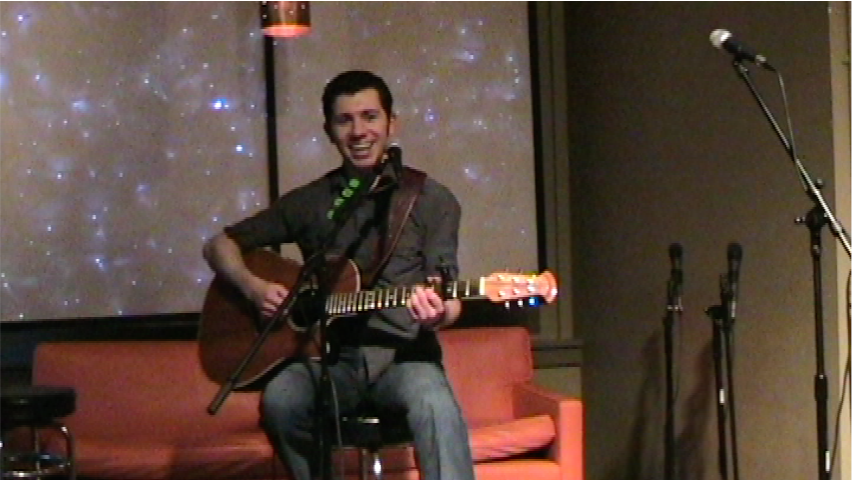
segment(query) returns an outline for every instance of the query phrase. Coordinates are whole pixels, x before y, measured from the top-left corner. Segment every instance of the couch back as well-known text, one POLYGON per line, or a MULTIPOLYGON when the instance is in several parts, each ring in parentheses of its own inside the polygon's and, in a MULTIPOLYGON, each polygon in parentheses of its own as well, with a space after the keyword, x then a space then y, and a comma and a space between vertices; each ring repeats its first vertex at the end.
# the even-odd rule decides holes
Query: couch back
POLYGON ((201 440, 224 431, 236 433, 257 431, 259 412, 258 408, 259 392, 234 392, 213 417, 205 411, 218 390, 218 385, 207 379, 198 360, 197 343, 193 341, 147 341, 85 341, 42 343, 37 346, 33 367, 33 384, 74 386, 77 393, 77 409, 65 422, 74 435, 92 440, 108 440, 118 438, 133 438, 143 442, 176 442, 184 439, 201 440))
MULTIPOLYGON (((108 440, 116 438, 132 438, 139 442, 173 442, 206 439, 226 432, 233 434, 257 432, 259 392, 232 392, 215 416, 205 411, 220 387, 205 376, 199 363, 197 342, 191 341, 147 341, 46 342, 37 346, 33 368, 33 384, 74 386, 77 392, 77 409, 65 422, 75 435, 92 440, 108 440)), ((532 379, 532 359, 528 333, 521 327, 489 327, 442 331, 439 336, 443 347, 446 370, 468 422, 473 427, 513 419, 512 384, 532 379)))

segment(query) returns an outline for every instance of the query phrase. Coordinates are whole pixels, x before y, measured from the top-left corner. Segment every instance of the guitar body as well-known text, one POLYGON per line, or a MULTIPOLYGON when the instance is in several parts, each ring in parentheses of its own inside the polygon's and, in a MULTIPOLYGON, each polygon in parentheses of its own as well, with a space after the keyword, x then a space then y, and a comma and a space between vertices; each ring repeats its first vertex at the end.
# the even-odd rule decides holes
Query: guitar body
MULTIPOLYGON (((242 295, 240 291, 225 279, 215 276, 206 294, 201 314, 198 337, 200 362, 205 373, 211 380, 219 384, 226 383, 252 349, 268 321, 261 318, 256 306, 242 295)), ((291 311, 291 318, 275 326, 235 383, 237 389, 245 388, 285 361, 302 355, 318 356, 318 345, 311 336, 310 329, 304 330, 296 325, 312 325, 318 318, 304 318, 316 310, 305 297, 310 297, 310 292, 306 291, 300 294, 291 311)), ((244 257, 247 266, 255 275, 268 281, 281 284, 290 289, 296 284, 301 268, 299 263, 263 249, 248 252, 244 257)), ((330 293, 357 292, 360 287, 360 276, 354 262, 345 259, 328 263, 330 293)))

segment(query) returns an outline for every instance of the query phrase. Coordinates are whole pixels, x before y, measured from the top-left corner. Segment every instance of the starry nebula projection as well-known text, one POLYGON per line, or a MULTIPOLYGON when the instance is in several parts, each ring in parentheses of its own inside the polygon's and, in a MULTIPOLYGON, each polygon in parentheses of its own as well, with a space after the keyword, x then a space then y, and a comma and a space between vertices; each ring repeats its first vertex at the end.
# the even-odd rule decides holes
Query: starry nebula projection
MULTIPOLYGON (((224 227, 268 205, 263 45, 256 2, 3 2, 0 9, 0 317, 4 321, 140 315, 198 311, 212 274, 200 256, 201 244, 224 227)), ((531 99, 526 4, 522 2, 312 2, 312 32, 306 37, 277 41, 275 52, 278 136, 279 190, 283 192, 314 178, 340 163, 338 156, 322 132, 320 98, 323 86, 333 75, 352 67, 372 70, 385 78, 394 92, 399 123, 398 138, 405 163, 423 169, 453 190, 463 205, 460 259, 463 276, 485 275, 499 269, 534 270, 537 265, 531 99)))

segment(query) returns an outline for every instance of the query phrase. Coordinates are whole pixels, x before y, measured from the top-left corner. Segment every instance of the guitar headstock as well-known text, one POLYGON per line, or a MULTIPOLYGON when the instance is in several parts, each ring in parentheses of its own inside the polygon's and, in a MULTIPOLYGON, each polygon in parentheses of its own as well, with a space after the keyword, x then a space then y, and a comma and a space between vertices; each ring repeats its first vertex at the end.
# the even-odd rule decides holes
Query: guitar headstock
POLYGON ((532 274, 528 275, 505 272, 496 272, 483 279, 484 288, 481 293, 494 302, 505 302, 536 297, 542 298, 545 302, 550 303, 554 301, 557 295, 557 284, 555 276, 550 271, 545 271, 539 274, 532 274))

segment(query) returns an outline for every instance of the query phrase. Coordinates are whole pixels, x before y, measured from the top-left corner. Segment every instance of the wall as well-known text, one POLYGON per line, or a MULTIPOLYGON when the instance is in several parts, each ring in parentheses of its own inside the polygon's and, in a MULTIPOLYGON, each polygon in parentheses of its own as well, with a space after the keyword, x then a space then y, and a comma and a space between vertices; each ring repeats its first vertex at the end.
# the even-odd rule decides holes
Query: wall
MULTIPOLYGON (((726 28, 760 50, 784 74, 798 152, 812 176, 825 179, 828 204, 833 206, 836 188, 849 192, 848 176, 836 177, 833 144, 828 12, 826 3, 715 2, 711 3, 566 3, 571 229, 575 334, 584 342, 582 388, 587 414, 587 478, 606 480, 663 478, 664 367, 662 322, 669 265, 666 250, 671 241, 684 244, 685 312, 676 329, 678 478, 719 479, 710 322, 704 309, 719 302, 719 275, 726 271, 726 245, 733 240, 743 245, 739 315, 734 327, 734 377, 739 467, 742 477, 756 480, 817 478, 817 453, 813 380, 816 369, 814 303, 808 229, 792 222, 813 206, 801 187, 792 164, 746 88, 731 66, 731 56, 712 48, 707 37, 715 28, 726 28)), ((826 354, 831 396, 829 415, 832 433, 839 385, 838 330, 837 244, 823 228, 826 354)), ((777 82, 769 72, 750 67, 753 79, 782 123, 784 118, 777 82)))

